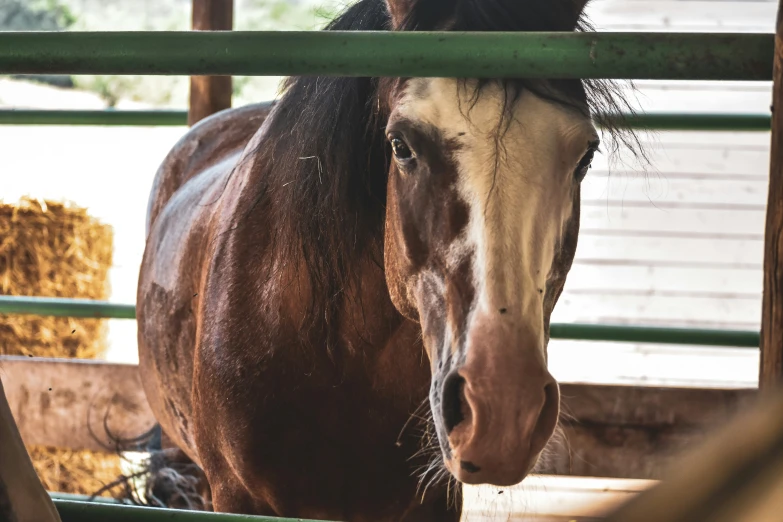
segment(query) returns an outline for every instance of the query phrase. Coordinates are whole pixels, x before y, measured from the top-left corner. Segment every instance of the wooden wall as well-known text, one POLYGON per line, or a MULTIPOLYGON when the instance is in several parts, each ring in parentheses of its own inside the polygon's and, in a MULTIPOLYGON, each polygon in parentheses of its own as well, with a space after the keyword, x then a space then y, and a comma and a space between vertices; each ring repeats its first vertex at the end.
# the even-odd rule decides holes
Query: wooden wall
MULTIPOLYGON (((550 447, 537 472, 548 474, 649 479, 659 478, 672 456, 703 440, 716 424, 723 423, 740 407, 755 396, 755 390, 692 389, 564 384, 561 388, 564 409, 568 414, 562 425, 565 438, 550 447)), ((127 439, 138 436, 152 428, 155 422, 144 395, 135 365, 56 359, 33 359, 22 357, 2 356, 0 360, 0 368, 9 403, 25 443, 82 449, 104 449, 113 447, 112 438, 107 436, 106 427, 112 435, 127 439)))

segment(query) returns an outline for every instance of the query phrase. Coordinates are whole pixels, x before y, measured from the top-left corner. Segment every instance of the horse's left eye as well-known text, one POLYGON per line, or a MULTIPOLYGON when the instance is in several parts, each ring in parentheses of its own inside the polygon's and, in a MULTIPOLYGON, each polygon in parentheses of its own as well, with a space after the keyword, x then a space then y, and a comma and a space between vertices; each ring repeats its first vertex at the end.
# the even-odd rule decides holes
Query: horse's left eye
POLYGON ((591 168, 591 164, 595 153, 597 149, 597 145, 591 145, 588 150, 584 156, 583 156, 578 165, 575 173, 578 181, 582 181, 586 175, 589 168, 591 168))
POLYGON ((405 142, 399 138, 393 137, 390 141, 392 148, 394 154, 397 159, 401 161, 407 161, 413 158, 412 152, 405 142))

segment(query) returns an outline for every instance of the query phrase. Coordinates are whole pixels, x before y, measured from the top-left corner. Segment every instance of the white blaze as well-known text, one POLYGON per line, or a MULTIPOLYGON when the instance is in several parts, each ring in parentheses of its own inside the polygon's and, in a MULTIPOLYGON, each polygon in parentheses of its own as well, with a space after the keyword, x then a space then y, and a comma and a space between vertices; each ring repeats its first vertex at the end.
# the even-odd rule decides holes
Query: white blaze
POLYGON ((396 116, 437 128, 445 139, 455 139, 462 145, 455 157, 458 167, 458 191, 470 208, 469 223, 463 236, 455 241, 449 252, 449 263, 455 266, 466 252, 474 251, 474 283, 478 298, 474 306, 488 312, 505 308, 514 319, 528 324, 543 342, 543 312, 541 304, 548 274, 552 263, 556 245, 572 212, 575 168, 588 149, 588 142, 596 139, 596 132, 590 121, 581 115, 527 92, 523 93, 511 109, 511 119, 503 122, 504 133, 498 134, 505 97, 503 90, 496 83, 486 86, 477 100, 471 85, 461 88, 455 79, 417 79, 410 80, 395 112, 396 116))

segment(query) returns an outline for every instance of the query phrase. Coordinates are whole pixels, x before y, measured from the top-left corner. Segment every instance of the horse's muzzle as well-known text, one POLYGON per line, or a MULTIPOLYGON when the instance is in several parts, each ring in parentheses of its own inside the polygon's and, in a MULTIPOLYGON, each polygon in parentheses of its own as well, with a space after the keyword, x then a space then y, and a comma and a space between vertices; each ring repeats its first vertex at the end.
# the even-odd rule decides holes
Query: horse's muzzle
POLYGON ((461 367, 453 369, 444 382, 442 392, 441 419, 450 450, 445 463, 450 472, 463 483, 508 486, 520 483, 535 465, 540 454, 554 432, 559 416, 559 385, 547 370, 542 350, 530 347, 537 341, 524 330, 486 322, 472 327, 469 337, 465 362, 461 367))

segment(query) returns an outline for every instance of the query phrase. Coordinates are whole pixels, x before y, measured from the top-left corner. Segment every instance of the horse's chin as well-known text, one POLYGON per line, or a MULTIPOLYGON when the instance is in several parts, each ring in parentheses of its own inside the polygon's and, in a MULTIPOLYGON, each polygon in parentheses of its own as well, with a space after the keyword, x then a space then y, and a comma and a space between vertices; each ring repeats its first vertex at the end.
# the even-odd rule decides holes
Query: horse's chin
POLYGON ((510 467, 502 470, 480 469, 466 469, 462 462, 459 458, 453 457, 449 459, 444 456, 444 464, 446 468, 453 477, 462 484, 471 485, 487 485, 499 487, 511 487, 519 484, 528 476, 532 473, 538 461, 539 455, 536 455, 526 466, 510 467))

